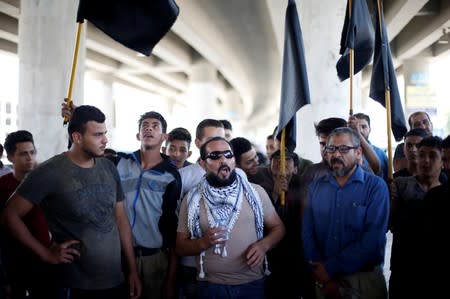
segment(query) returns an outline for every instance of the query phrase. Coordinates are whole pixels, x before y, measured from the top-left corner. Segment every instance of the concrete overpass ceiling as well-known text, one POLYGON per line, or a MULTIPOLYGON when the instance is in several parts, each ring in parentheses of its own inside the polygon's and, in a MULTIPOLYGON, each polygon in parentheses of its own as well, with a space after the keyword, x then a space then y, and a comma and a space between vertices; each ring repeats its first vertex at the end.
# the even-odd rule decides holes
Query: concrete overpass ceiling
POLYGON ((199 0, 195 1, 180 1, 180 16, 172 29, 189 43, 204 57, 212 63, 241 95, 245 108, 244 116, 249 116, 262 107, 270 106, 274 96, 278 93, 280 67, 279 60, 280 55, 276 46, 275 35, 271 25, 268 7, 264 1, 246 1, 234 0, 230 1, 214 0, 199 0))

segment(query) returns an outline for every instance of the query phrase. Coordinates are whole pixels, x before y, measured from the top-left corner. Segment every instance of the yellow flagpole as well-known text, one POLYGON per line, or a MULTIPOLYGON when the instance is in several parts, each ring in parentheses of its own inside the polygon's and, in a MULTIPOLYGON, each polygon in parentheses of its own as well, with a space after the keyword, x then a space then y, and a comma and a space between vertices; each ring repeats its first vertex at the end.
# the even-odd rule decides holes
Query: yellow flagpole
MULTIPOLYGON (((388 161, 388 181, 389 183, 393 181, 393 168, 392 145, 391 135, 392 127, 391 110, 390 95, 390 90, 385 87, 385 99, 386 113, 387 131, 387 135, 388 143, 387 147, 388 161)), ((383 40, 382 33, 383 35, 382 21, 381 16, 383 12, 382 13, 381 4, 381 0, 377 0, 377 5, 378 13, 380 28, 380 40, 383 40)))
MULTIPOLYGON (((68 106, 70 107, 72 103, 72 98, 73 86, 75 78, 77 65, 79 48, 80 44, 80 40, 83 24, 83 22, 79 22, 77 26, 77 30, 75 48, 73 58, 72 66, 71 75, 69 83, 68 93, 66 98, 65 100, 68 106)), ((64 120, 63 125, 67 125, 68 121, 67 117, 64 117, 64 120)))
MULTIPOLYGON (((350 51, 349 73, 350 88, 349 103, 349 115, 352 116, 353 114, 353 86, 354 66, 354 49, 351 48, 350 51)), ((349 7, 348 5, 349 13, 349 19, 351 18, 352 14, 352 0, 349 0, 349 7)))
MULTIPOLYGON (((281 176, 285 176, 286 174, 286 148, 285 146, 286 130, 287 129, 283 128, 281 136, 280 149, 280 172, 279 172, 281 176)), ((282 191, 279 196, 280 204, 282 206, 286 205, 285 204, 285 193, 286 192, 282 191)))

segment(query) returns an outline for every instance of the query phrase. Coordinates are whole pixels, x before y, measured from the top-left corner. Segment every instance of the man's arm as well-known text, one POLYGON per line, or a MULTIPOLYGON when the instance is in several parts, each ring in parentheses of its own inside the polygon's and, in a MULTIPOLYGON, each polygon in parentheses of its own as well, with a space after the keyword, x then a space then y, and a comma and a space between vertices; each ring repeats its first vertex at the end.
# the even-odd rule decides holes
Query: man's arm
POLYGON ((264 226, 267 231, 264 238, 250 245, 246 253, 247 263, 250 267, 256 267, 262 264, 264 260, 266 252, 272 248, 281 241, 285 234, 285 228, 283 223, 278 215, 273 208, 273 212, 268 214, 268 216, 265 212, 264 221, 264 226))
POLYGON ((350 116, 348 122, 348 127, 349 127, 356 131, 356 132, 360 138, 361 145, 364 157, 367 159, 369 165, 373 172, 377 175, 382 176, 381 169, 381 164, 379 160, 377 155, 372 147, 361 133, 360 130, 360 125, 359 125, 355 116, 350 116))
POLYGON ((130 298, 138 298, 141 294, 142 289, 140 280, 138 275, 136 266, 135 257, 132 244, 132 234, 128 218, 123 205, 123 201, 116 203, 115 214, 116 218, 116 222, 118 229, 120 237, 122 250, 127 264, 129 289, 130 293, 130 298))
POLYGON ((200 238, 194 239, 190 239, 190 233, 177 231, 176 248, 176 253, 180 256, 190 256, 197 255, 211 247, 217 244, 224 242, 220 234, 214 234, 222 232, 220 228, 209 228, 204 235, 200 238))
POLYGON ((80 243, 76 240, 70 240, 60 244, 56 244, 50 248, 46 247, 33 236, 28 228, 23 221, 23 217, 33 208, 33 204, 28 200, 16 193, 14 193, 7 203, 5 208, 2 213, 1 220, 2 225, 8 232, 12 236, 34 252, 37 256, 45 262, 52 264, 67 263, 71 263, 75 257, 80 255, 79 251, 70 247, 73 244, 80 243))
POLYGON ((214 233, 219 232, 222 230, 219 228, 209 228, 204 232, 202 238, 192 239, 189 232, 187 228, 187 198, 185 197, 181 202, 178 227, 176 238, 176 253, 180 256, 190 256, 197 255, 211 247, 215 245, 223 242, 219 234, 214 233))

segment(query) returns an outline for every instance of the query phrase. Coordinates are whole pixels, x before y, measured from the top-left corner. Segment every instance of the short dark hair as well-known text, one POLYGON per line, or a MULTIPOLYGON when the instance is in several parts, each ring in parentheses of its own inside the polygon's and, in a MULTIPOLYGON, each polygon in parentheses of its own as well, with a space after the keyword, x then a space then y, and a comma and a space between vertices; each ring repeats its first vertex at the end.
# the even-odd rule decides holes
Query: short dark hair
POLYGON ((359 136, 354 129, 347 127, 340 127, 335 129, 328 135, 327 146, 329 140, 332 136, 349 135, 351 138, 352 146, 360 147, 360 145, 361 141, 359 136))
POLYGON ((425 129, 421 128, 410 129, 405 135, 404 138, 405 139, 410 136, 416 136, 424 138, 429 136, 429 135, 425 129))
POLYGON ((403 142, 399 144, 398 144, 395 150, 394 157, 393 155, 393 160, 397 160, 403 158, 405 158, 404 149, 404 144, 403 142))
POLYGON ((190 145, 192 140, 191 135, 188 130, 182 127, 178 127, 173 129, 168 133, 168 137, 166 141, 166 145, 174 140, 178 140, 185 141, 188 143, 188 148, 190 145))
POLYGON ((316 134, 319 138, 320 134, 322 134, 329 135, 334 129, 347 126, 347 122, 345 119, 332 117, 330 118, 323 119, 316 124, 314 124, 315 128, 316 134))
POLYGON ((26 142, 30 142, 34 145, 34 141, 33 136, 29 131, 23 130, 17 130, 19 131, 12 132, 8 134, 5 140, 4 145, 7 155, 14 155, 14 154, 17 149, 17 143, 26 142))
POLYGON ((92 121, 99 123, 105 123, 105 115, 101 110, 96 107, 88 105, 82 105, 75 108, 73 112, 72 116, 69 122, 68 127, 69 138, 72 142, 72 133, 77 132, 84 134, 86 130, 86 126, 87 122, 92 121))
POLYGON ((412 120, 411 122, 412 117, 420 114, 425 114, 429 121, 431 122, 431 119, 428 113, 424 111, 417 111, 413 113, 408 117, 408 123, 411 129, 412 127, 412 120))
POLYGON ((223 141, 227 143, 230 147, 233 152, 233 148, 230 142, 224 138, 219 136, 217 136, 208 140, 203 144, 201 145, 200 150, 200 156, 201 160, 206 160, 206 157, 208 153, 206 152, 206 148, 209 143, 216 141, 223 141))
POLYGON ((442 138, 441 138, 437 136, 427 136, 420 141, 417 146, 419 148, 424 146, 438 149, 440 152, 442 149, 442 138))
POLYGON ((221 119, 223 120, 219 120, 223 125, 224 129, 232 130, 232 126, 231 122, 225 119, 221 119))
POLYGON ((357 113, 353 115, 355 116, 353 117, 356 117, 358 119, 363 119, 367 121, 370 128, 371 124, 370 126, 370 118, 367 114, 361 113, 357 113))
MULTIPOLYGON (((290 157, 293 159, 294 165, 294 166, 299 167, 299 159, 298 155, 294 152, 290 150, 286 149, 286 157, 290 157)), ((272 154, 271 159, 272 161, 274 158, 278 158, 281 156, 281 152, 279 149, 272 154)))
POLYGON ((203 137, 203 129, 207 127, 224 128, 223 124, 218 120, 214 119, 204 119, 197 125, 196 132, 196 139, 197 139, 201 140, 203 137))
POLYGON ((146 112, 140 116, 140 118, 138 122, 138 130, 142 129, 141 128, 142 123, 145 119, 149 119, 149 118, 158 120, 161 122, 162 128, 163 133, 166 133, 167 129, 167 123, 163 116, 159 113, 154 111, 148 111, 150 112, 146 112))
POLYGON ((450 148, 450 135, 447 136, 447 137, 443 139, 442 143, 442 147, 443 149, 447 149, 450 148))
POLYGON ((240 164, 241 159, 241 155, 251 150, 252 149, 252 145, 250 141, 245 138, 241 137, 237 137, 230 140, 230 141, 233 151, 235 155, 235 160, 237 164, 240 164))

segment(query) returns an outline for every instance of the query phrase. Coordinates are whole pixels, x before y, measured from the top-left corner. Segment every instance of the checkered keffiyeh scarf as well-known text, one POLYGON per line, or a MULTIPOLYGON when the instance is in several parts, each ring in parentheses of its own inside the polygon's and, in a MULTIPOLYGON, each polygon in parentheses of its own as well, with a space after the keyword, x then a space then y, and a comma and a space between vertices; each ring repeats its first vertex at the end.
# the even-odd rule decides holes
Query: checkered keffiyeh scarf
POLYGON ((243 193, 255 215, 255 222, 256 232, 258 240, 263 239, 263 214, 261 201, 258 194, 248 181, 246 175, 240 169, 236 169, 236 180, 230 186, 218 188, 213 187, 209 185, 204 176, 198 185, 189 192, 187 197, 188 211, 188 227, 192 240, 202 236, 202 232, 200 228, 200 199, 203 198, 210 227, 225 226, 230 233, 238 217, 242 204, 243 197, 240 195, 243 193))

